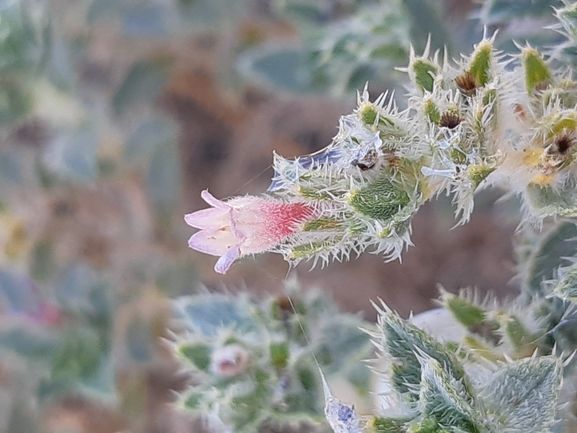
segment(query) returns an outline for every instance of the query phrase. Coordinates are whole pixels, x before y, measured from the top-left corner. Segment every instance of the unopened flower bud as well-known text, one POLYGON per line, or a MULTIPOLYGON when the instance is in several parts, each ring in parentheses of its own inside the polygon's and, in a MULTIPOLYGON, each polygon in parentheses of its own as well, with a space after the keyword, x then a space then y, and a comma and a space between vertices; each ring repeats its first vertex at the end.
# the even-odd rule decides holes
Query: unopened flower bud
POLYGON ((249 356, 247 351, 242 347, 236 344, 232 344, 216 350, 212 353, 211 362, 211 371, 216 375, 226 377, 232 377, 243 373, 247 368, 249 356))

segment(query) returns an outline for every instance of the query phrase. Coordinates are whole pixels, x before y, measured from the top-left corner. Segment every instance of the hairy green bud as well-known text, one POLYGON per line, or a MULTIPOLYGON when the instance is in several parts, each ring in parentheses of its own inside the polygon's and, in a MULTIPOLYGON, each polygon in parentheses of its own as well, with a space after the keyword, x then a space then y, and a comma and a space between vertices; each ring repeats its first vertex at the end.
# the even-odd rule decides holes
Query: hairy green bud
POLYGON ((440 118, 441 120, 441 115, 434 101, 430 99, 429 99, 425 101, 424 108, 424 113, 431 123, 435 124, 439 124, 440 118))
POLYGON ((389 178, 383 176, 373 181, 363 188, 352 194, 349 200, 351 207, 360 213, 373 219, 384 222, 388 222, 402 209, 410 202, 410 198, 407 192, 394 185, 389 178))

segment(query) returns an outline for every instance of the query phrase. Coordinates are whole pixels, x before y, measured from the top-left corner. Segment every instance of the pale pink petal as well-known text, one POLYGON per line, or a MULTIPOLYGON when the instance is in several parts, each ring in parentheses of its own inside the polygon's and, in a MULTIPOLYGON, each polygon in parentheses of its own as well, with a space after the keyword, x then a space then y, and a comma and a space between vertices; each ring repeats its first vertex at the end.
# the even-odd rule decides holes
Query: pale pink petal
POLYGON ((221 256, 217 262, 214 267, 215 271, 222 274, 226 273, 236 259, 240 258, 240 245, 235 245, 229 249, 225 254, 221 256))
POLYGON ((216 229, 224 227, 228 224, 228 216, 229 210, 220 208, 207 208, 209 209, 204 209, 188 214, 184 215, 185 222, 192 227, 203 229, 210 228, 216 229))
POLYGON ((201 192, 201 196, 206 203, 216 208, 227 209, 231 208, 230 207, 230 206, 223 202, 223 201, 216 199, 213 195, 208 192, 208 190, 204 190, 201 192))
POLYGON ((189 247, 198 251, 209 254, 219 256, 225 254, 231 246, 236 245, 238 241, 230 230, 210 230, 206 229, 198 232, 191 236, 188 243, 189 247))
POLYGON ((236 216, 238 212, 237 209, 234 208, 233 207, 229 213, 228 220, 228 224, 230 227, 235 236, 239 239, 244 240, 246 236, 245 236, 243 232, 238 229, 237 224, 237 218, 236 216))

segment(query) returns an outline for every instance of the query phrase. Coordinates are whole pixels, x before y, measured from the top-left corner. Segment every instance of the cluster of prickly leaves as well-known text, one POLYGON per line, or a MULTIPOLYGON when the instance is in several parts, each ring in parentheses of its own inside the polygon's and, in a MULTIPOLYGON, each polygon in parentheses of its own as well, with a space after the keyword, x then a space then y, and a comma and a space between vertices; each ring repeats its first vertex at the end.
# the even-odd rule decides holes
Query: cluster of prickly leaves
MULTIPOLYGON (((388 391, 385 401, 394 402, 381 409, 382 414, 370 420, 365 431, 373 433, 398 432, 422 433, 429 432, 549 432, 557 422, 558 400, 562 384, 563 361, 554 356, 533 356, 516 359, 505 357, 501 360, 490 360, 480 361, 477 357, 480 350, 438 341, 408 321, 403 320, 393 312, 385 308, 380 314, 377 332, 373 336, 380 356, 386 367, 382 373, 388 384, 388 391)), ((458 308, 463 317, 478 318, 481 310, 473 309, 472 303, 470 309, 458 308)))
MULTIPOLYGON (((573 391, 577 378, 573 354, 577 348, 577 269, 575 255, 577 244, 577 227, 573 221, 563 221, 545 227, 542 233, 526 231, 524 238, 518 247, 522 294, 514 301, 501 303, 489 298, 482 301, 470 291, 463 291, 459 296, 442 292, 441 301, 443 307, 451 313, 454 321, 451 326, 461 326, 464 336, 460 342, 459 354, 467 354, 464 364, 466 370, 479 363, 501 363, 513 360, 544 359, 555 357, 564 359, 563 386, 559 395, 559 421, 553 431, 560 432, 575 431, 575 397, 573 391)), ((519 403, 529 406, 528 402, 519 403)))
POLYGON ((300 232, 278 248, 288 261, 295 262, 310 258, 323 261, 346 258, 370 248, 393 259, 399 257, 403 248, 410 243, 411 219, 423 203, 441 193, 452 193, 460 224, 468 220, 473 208, 473 195, 481 186, 494 185, 521 195, 527 216, 537 221, 552 215, 572 216, 576 213, 577 145, 577 82, 572 79, 570 68, 561 71, 550 68, 554 53, 545 56, 530 46, 519 47, 520 53, 513 55, 504 55, 494 50, 494 37, 484 39, 476 45, 472 54, 455 63, 445 57, 441 62, 438 53, 430 57, 428 47, 421 57, 411 53, 407 70, 413 86, 405 110, 399 110, 390 95, 384 94, 371 103, 367 89, 360 94, 358 106, 354 112, 341 118, 338 133, 329 146, 316 153, 291 160, 275 155, 274 163, 275 175, 268 191, 287 199, 307 202, 317 209, 317 218, 305 224, 300 232))
POLYGON ((329 431, 324 415, 323 381, 319 375, 319 367, 329 376, 337 375, 346 384, 345 388, 362 400, 368 397, 370 375, 367 366, 360 361, 370 353, 369 336, 358 328, 366 324, 354 315, 341 313, 329 299, 316 292, 301 292, 293 288, 287 295, 256 301, 244 293, 238 295, 205 293, 179 299, 175 303, 181 329, 174 344, 184 369, 191 371, 194 385, 181 394, 181 405, 185 410, 201 416, 215 427, 237 433, 261 431, 281 426, 314 428, 318 431, 329 431))

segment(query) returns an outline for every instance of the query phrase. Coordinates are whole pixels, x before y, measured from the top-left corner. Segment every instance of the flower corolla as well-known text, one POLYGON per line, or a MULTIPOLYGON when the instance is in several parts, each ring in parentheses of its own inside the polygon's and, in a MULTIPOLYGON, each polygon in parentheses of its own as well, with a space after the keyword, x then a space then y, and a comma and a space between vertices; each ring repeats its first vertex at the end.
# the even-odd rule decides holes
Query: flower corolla
POLYGON ((220 257, 215 266, 215 272, 225 273, 235 260, 243 256, 262 252, 270 250, 291 235, 297 233, 303 223, 313 218, 314 210, 311 206, 301 202, 285 202, 269 198, 249 196, 237 197, 225 202, 217 199, 205 190, 200 196, 212 207, 185 215, 185 220, 188 225, 201 229, 188 240, 189 247, 202 252, 220 257))

